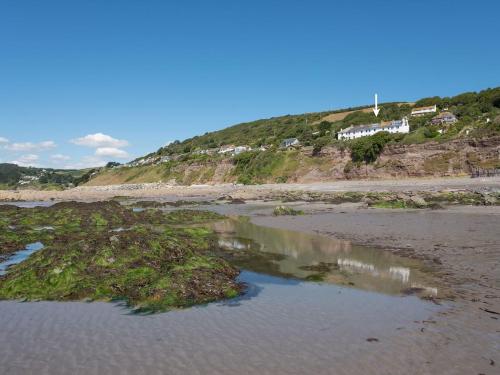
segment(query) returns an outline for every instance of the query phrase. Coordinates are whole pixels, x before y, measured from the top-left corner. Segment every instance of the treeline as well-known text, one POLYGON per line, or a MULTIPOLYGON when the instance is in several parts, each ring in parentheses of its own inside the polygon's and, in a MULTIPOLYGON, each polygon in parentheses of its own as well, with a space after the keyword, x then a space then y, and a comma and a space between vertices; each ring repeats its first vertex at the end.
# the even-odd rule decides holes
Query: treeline
POLYGON ((468 116, 472 118, 487 113, 494 112, 495 110, 500 108, 500 87, 488 89, 477 92, 470 92, 464 93, 451 97, 439 97, 439 96, 424 98, 416 102, 415 107, 436 105, 441 110, 446 109, 453 112, 457 116, 462 118, 468 116))
POLYGON ((81 183, 85 182, 85 170, 69 170, 47 169, 19 166, 15 164, 5 163, 0 163, 0 185, 4 187, 12 188, 20 185, 20 181, 26 181, 26 185, 55 185, 63 187, 71 186, 75 186, 81 183))

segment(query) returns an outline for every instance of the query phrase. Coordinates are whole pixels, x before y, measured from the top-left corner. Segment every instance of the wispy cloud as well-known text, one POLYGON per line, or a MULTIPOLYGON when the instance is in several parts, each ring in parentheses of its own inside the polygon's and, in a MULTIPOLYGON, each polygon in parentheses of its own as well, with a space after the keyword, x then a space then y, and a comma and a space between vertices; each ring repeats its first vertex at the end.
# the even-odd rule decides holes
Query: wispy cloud
POLYGON ((129 154, 125 151, 118 148, 108 147, 103 147, 101 148, 97 148, 95 152, 95 155, 101 157, 106 157, 119 158, 123 159, 129 157, 129 154))
POLYGON ((90 134, 80 138, 72 139, 70 142, 77 145, 86 147, 97 148, 110 147, 114 148, 118 148, 125 147, 129 145, 129 141, 117 139, 105 134, 101 133, 96 133, 94 134, 90 134))
POLYGON ((50 156, 50 159, 54 161, 67 161, 71 159, 71 157, 67 155, 59 154, 54 154, 50 156))
POLYGON ((10 143, 5 146, 5 149, 16 152, 42 151, 52 149, 56 147, 56 143, 52 141, 45 141, 41 142, 35 143, 32 142, 10 143))
POLYGON ((82 169, 96 167, 100 167, 105 166, 107 162, 95 156, 85 156, 87 157, 83 157, 81 161, 74 163, 67 164, 62 167, 65 169, 82 169))
POLYGON ((11 163, 16 164, 20 166, 37 166, 37 161, 39 160, 39 156, 35 154, 27 154, 21 156, 16 160, 11 161, 11 163))
POLYGON ((9 140, 7 138, 1 137, 0 138, 0 144, 10 143, 9 142, 9 140))

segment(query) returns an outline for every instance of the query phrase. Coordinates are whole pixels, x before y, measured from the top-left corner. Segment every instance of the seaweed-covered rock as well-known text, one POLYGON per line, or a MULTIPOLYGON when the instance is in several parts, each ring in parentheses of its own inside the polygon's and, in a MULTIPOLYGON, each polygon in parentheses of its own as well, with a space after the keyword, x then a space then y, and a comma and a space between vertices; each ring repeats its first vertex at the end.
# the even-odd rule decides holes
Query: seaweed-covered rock
POLYGON ((193 227, 189 224, 221 219, 220 215, 211 212, 180 210, 168 213, 157 210, 134 212, 114 201, 90 203, 67 202, 55 204, 51 207, 21 208, 10 206, 0 206, 0 248, 5 249, 5 254, 24 248, 30 242, 41 241, 45 246, 26 260, 10 268, 6 275, 0 278, 0 299, 55 300, 124 300, 132 307, 140 311, 160 311, 233 297, 241 293, 242 285, 237 282, 238 269, 216 254, 217 240, 214 232, 202 226, 193 227), (53 228, 45 231, 35 230, 40 226, 53 228))

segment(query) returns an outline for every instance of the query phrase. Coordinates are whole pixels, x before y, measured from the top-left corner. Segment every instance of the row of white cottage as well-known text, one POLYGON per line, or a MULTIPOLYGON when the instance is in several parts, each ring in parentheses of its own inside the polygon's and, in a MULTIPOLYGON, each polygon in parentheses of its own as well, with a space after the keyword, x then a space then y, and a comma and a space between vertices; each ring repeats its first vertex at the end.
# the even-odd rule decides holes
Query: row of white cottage
POLYGON ((345 129, 341 130, 338 134, 338 139, 353 139, 373 135, 378 132, 385 131, 392 133, 409 133, 410 129, 409 124, 407 117, 404 117, 403 119, 386 123, 380 123, 365 125, 351 126, 345 129))

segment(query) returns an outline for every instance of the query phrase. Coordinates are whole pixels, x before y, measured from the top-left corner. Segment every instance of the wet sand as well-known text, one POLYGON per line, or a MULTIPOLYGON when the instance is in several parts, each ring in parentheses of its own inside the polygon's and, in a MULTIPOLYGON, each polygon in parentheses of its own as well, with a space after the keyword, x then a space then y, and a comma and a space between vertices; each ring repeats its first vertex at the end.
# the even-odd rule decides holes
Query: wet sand
MULTIPOLYGON (((310 213, 303 216, 284 217, 257 216, 252 219, 256 224, 322 234, 339 238, 347 238, 358 244, 367 244, 391 250, 401 255, 423 259, 433 268, 444 285, 452 291, 451 298, 453 302, 450 307, 432 317, 432 327, 422 326, 423 331, 418 340, 422 344, 426 364, 412 362, 415 373, 425 373, 425 367, 432 373, 468 374, 472 373, 497 374, 500 364, 500 315, 494 313, 500 313, 500 207, 455 207, 443 210, 399 210, 362 208, 358 205, 346 204, 337 206, 303 206, 310 213)), ((394 357, 400 354, 400 347, 392 349, 394 357)), ((408 337, 409 342, 416 339, 408 337)))
POLYGON ((419 341, 421 321, 443 308, 413 297, 397 297, 345 288, 327 284, 303 283, 262 275, 247 273, 242 277, 252 285, 251 297, 236 301, 147 316, 130 315, 127 310, 109 303, 48 302, 30 303, 0 302, 0 345, 2 352, 0 363, 2 374, 237 374, 394 374, 411 373, 414 361, 426 368, 423 343, 419 341))

